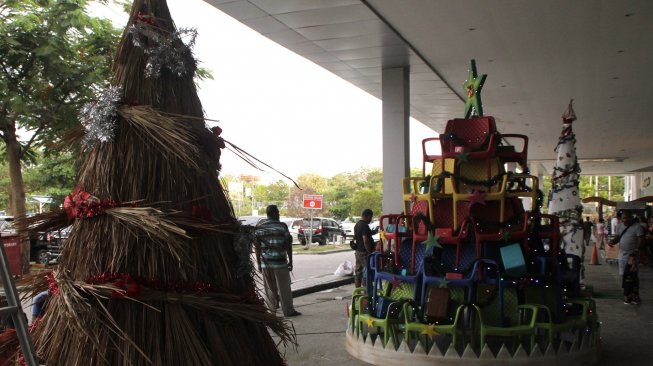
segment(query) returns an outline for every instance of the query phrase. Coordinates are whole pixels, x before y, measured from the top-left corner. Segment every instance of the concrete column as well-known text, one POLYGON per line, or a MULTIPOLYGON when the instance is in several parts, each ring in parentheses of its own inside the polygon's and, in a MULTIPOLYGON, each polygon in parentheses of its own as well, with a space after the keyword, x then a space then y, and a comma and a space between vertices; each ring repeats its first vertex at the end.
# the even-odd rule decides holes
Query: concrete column
POLYGON ((640 191, 641 189, 641 177, 642 173, 635 173, 631 178, 631 185, 632 195, 631 200, 634 200, 640 197, 641 197, 640 191))
POLYGON ((409 93, 409 78, 408 69, 404 67, 382 69, 382 144, 383 192, 382 209, 383 213, 399 213, 403 211, 402 190, 402 178, 409 176, 409 118, 410 114, 409 93))

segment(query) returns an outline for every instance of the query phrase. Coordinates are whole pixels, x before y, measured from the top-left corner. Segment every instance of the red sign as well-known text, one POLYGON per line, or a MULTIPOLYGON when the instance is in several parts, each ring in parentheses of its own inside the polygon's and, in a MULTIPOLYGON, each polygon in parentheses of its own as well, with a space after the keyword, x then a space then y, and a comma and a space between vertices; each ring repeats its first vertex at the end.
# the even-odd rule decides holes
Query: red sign
POLYGON ((322 209, 322 195, 305 195, 307 194, 303 195, 303 208, 310 209, 322 209))

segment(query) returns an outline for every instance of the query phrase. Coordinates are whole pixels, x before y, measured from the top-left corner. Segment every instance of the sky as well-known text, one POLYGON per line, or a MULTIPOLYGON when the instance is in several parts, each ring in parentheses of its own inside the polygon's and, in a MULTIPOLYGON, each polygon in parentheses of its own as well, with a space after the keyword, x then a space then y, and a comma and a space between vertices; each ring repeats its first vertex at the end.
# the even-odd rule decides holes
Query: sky
MULTIPOLYGON (((328 178, 339 173, 355 171, 361 168, 380 168, 382 164, 381 101, 315 64, 273 42, 201 0, 168 0, 168 5, 177 28, 196 28, 198 33, 193 51, 201 66, 212 70, 214 79, 201 83, 199 93, 207 118, 219 120, 219 123, 209 122, 209 126, 218 125, 223 129, 222 137, 278 170, 294 179, 305 173, 313 173, 328 178)), ((253 168, 229 151, 222 153, 222 174, 236 175, 245 174, 259 175, 263 181, 271 182, 286 178, 267 168, 264 173, 253 168)), ((410 123, 410 155, 411 167, 421 167, 421 139, 437 135, 434 131, 411 118, 410 123)), ((125 27, 128 16, 119 9, 95 3, 90 9, 91 14, 112 19, 117 28, 125 27)))

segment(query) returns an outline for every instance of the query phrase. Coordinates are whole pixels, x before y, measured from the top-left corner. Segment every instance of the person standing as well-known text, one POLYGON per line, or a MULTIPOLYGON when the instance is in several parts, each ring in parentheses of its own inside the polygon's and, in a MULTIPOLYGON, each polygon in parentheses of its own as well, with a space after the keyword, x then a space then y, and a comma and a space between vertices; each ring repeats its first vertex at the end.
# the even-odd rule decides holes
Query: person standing
POLYGON ((590 220, 589 216, 586 216, 586 220, 583 223, 583 242, 584 246, 589 246, 591 237, 593 224, 590 220))
POLYGON ((601 250, 604 249, 604 245, 605 239, 606 230, 603 218, 600 218, 596 226, 596 244, 597 248, 601 250))
POLYGON ((610 234, 614 236, 618 235, 617 234, 617 227, 620 221, 620 219, 621 211, 618 211, 612 218, 610 222, 610 234))
POLYGON ((355 260, 355 285, 357 288, 362 286, 364 270, 369 256, 372 252, 374 244, 372 236, 372 232, 369 226, 372 220, 373 212, 371 209, 364 209, 361 215, 361 218, 354 227, 354 240, 356 241, 355 260))
POLYGON ((619 266, 619 275, 623 278, 625 269, 628 262, 628 257, 632 254, 636 255, 637 251, 644 239, 645 234, 642 226, 634 222, 633 215, 629 212, 624 211, 621 215, 621 223, 618 225, 616 234, 617 236, 614 241, 608 245, 613 246, 617 241, 620 245, 618 262, 619 266))
POLYGON ((291 289, 290 272, 293 268, 292 247, 292 237, 289 232, 287 225, 279 221, 279 211, 277 205, 270 205, 266 208, 267 220, 260 221, 254 232, 255 238, 255 247, 258 270, 262 273, 264 282, 264 296, 267 307, 272 311, 276 311, 280 302, 283 315, 289 317, 301 315, 302 314, 294 309, 291 289))

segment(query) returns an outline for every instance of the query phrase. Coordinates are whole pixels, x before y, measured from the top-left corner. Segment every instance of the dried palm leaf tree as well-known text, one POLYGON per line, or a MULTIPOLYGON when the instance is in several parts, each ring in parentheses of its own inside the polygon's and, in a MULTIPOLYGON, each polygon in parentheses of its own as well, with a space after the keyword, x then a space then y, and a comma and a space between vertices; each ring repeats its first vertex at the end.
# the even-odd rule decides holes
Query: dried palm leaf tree
MULTIPOLYGON (((79 186, 86 194, 80 204, 88 211, 66 216, 74 222, 55 273, 33 279, 24 290, 30 297, 48 287, 50 293, 47 309, 33 331, 35 345, 40 358, 48 365, 280 365, 285 363, 269 332, 277 333, 283 343, 295 343, 292 327, 266 309, 255 287, 248 240, 243 239, 229 202, 218 178, 219 142, 204 123, 202 107, 193 82, 196 64, 189 49, 178 36, 165 0, 135 0, 114 61, 112 86, 120 88, 123 98, 116 114, 113 138, 87 146, 86 159, 81 168, 79 186), (152 49, 163 47, 176 52, 178 64, 173 67, 153 58, 152 49), (152 72, 152 65, 163 66, 152 72)), ((54 227, 66 221, 60 212, 49 226, 54 227)), ((35 223, 48 227, 46 221, 35 219, 35 223)))

